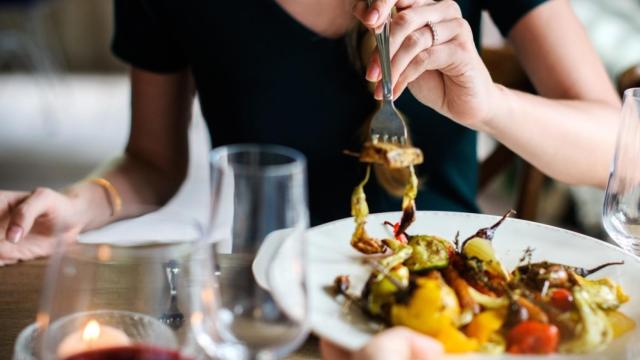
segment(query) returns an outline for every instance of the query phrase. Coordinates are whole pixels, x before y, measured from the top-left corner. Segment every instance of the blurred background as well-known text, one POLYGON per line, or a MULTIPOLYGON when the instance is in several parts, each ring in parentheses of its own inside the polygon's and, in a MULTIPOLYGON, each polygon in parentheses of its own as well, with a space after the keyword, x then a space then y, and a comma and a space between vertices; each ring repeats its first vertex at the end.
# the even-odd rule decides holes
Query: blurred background
MULTIPOLYGON (((96 167, 122 152, 128 135, 130 93, 127 78, 127 68, 112 56, 109 49, 112 26, 112 2, 103 0, 0 0, 0 189, 29 190, 37 186, 60 188, 87 175, 96 167)), ((601 190, 583 187, 571 187, 552 181, 485 135, 481 134, 478 159, 481 164, 481 196, 479 200, 484 212, 498 214, 510 208, 518 208, 521 217, 568 228, 601 238, 605 236, 599 223, 603 194, 601 190)), ((620 89, 640 85, 640 0, 572 0, 576 12, 584 24, 614 83, 620 89)), ((484 16, 482 54, 495 80, 511 87, 532 91, 531 87, 508 46, 493 25, 489 17, 484 16)), ((181 192, 198 192, 198 182, 205 178, 208 143, 206 130, 197 106, 191 131, 191 173, 181 192)))

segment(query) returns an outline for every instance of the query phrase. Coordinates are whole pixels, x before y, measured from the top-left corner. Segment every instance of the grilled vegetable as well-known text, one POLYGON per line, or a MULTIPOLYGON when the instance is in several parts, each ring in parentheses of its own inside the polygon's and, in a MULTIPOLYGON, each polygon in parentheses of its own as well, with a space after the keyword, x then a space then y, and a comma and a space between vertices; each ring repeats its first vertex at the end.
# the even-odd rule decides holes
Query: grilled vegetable
POLYGON ((385 252, 385 248, 380 241, 368 235, 365 227, 366 223, 366 219, 369 214, 369 209, 366 200, 366 196, 364 191, 364 187, 368 181, 370 176, 370 167, 367 167, 365 178, 363 180, 354 190, 351 197, 351 213, 356 223, 356 227, 351 239, 351 245, 359 251, 365 254, 373 254, 385 252))
POLYGON ((575 279, 578 285, 583 288, 588 295, 590 300, 600 308, 606 310, 615 310, 622 304, 628 301, 629 297, 625 294, 620 286, 607 278, 595 280, 590 280, 575 274, 575 279))
POLYGON ((413 251, 411 255, 405 263, 405 264, 411 271, 416 272, 445 268, 449 263, 449 253, 451 244, 445 240, 434 236, 424 235, 418 235, 416 236, 411 236, 408 245, 412 247, 413 251))
POLYGON ((629 331, 635 328, 636 325, 634 320, 631 319, 622 313, 615 310, 605 312, 607 317, 613 331, 613 337, 616 338, 623 335, 629 331))
POLYGON ((472 338, 467 337, 464 333, 457 329, 453 326, 449 325, 442 328, 435 338, 441 342, 446 352, 453 353, 462 353, 474 351, 479 348, 479 344, 477 340, 472 338))
POLYGON ((505 315, 505 311, 487 310, 476 315, 466 328, 465 332, 467 336, 477 339, 482 344, 487 342, 490 340, 491 336, 498 332, 504 323, 505 315))
POLYGON ((509 210, 500 220, 490 227, 478 230, 474 235, 466 239, 462 245, 462 253, 468 260, 473 262, 471 266, 477 267, 476 259, 480 261, 482 265, 482 270, 486 271, 495 276, 498 276, 506 280, 509 279, 509 275, 504 268, 496 256, 491 241, 493 239, 496 229, 503 223, 505 219, 513 213, 513 210, 509 210))
POLYGON ((609 266, 623 264, 623 262, 612 262, 603 264, 592 269, 588 269, 543 261, 538 263, 530 263, 517 267, 514 273, 522 277, 525 282, 531 287, 540 291, 544 286, 555 287, 560 287, 570 289, 575 285, 570 273, 574 273, 581 277, 585 277, 609 266))
POLYGON ((553 289, 550 293, 550 300, 551 304, 560 310, 564 311, 568 311, 574 308, 573 296, 571 292, 564 288, 553 289))
POLYGON ((407 303, 400 303, 394 304, 391 308, 391 323, 394 325, 402 325, 431 336, 437 336, 444 327, 455 327, 458 321, 460 314, 460 308, 455 293, 442 279, 439 274, 435 273, 437 275, 417 278, 415 284, 416 288, 407 303))
POLYGON ((410 258, 413 252, 413 247, 403 244, 396 240, 384 239, 383 244, 391 249, 394 253, 386 257, 379 261, 381 266, 387 269, 394 267, 403 263, 410 258))
POLYGON ((468 287, 469 294, 474 300, 476 302, 486 309, 506 309, 509 304, 509 300, 506 296, 502 296, 498 297, 494 296, 486 295, 478 291, 472 287, 468 287))
POLYGON ((449 266, 442 270, 442 273, 447 284, 452 287, 456 294, 460 304, 462 311, 459 325, 465 325, 472 321, 474 314, 477 314, 480 310, 480 306, 471 296, 469 291, 470 287, 466 282, 453 267, 449 266))
POLYGON ((507 352, 517 354, 547 354, 555 352, 557 348, 559 340, 559 331, 556 326, 535 321, 525 321, 510 330, 507 336, 507 352))
POLYGON ((423 154, 420 149, 406 145, 387 143, 389 142, 366 142, 358 155, 361 162, 381 164, 392 169, 397 169, 419 164, 423 163, 423 154))
POLYGON ((403 213, 399 225, 394 234, 397 237, 404 233, 409 226, 415 221, 415 215, 416 211, 415 200, 417 196, 418 186, 418 180, 413 166, 409 166, 410 176, 409 180, 405 188, 402 200, 402 207, 403 213))
POLYGON ((395 296, 396 292, 407 288, 409 284, 409 271, 405 266, 399 265, 388 271, 382 268, 380 269, 385 273, 374 273, 370 278, 365 291, 366 310, 372 315, 387 319, 389 314, 384 312, 395 302, 395 296))
POLYGON ((559 348, 560 352, 569 353, 585 353, 602 349, 610 342, 613 337, 613 329, 605 313, 590 299, 589 294, 586 290, 579 286, 575 286, 572 291, 576 306, 580 315, 580 322, 578 326, 576 337, 568 342, 561 344, 559 348))

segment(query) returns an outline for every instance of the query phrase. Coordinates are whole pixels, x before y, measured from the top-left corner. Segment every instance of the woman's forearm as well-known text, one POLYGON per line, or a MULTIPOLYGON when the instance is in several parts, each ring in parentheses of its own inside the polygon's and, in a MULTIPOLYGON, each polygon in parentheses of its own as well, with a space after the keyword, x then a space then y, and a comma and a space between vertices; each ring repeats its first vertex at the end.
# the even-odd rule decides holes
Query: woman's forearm
POLYGON ((175 194, 186 177, 189 156, 188 145, 188 129, 191 117, 191 110, 195 89, 188 70, 172 74, 157 74, 134 68, 131 71, 132 93, 132 123, 129 141, 124 156, 115 160, 104 169, 96 172, 96 177, 103 177, 112 183, 122 199, 122 208, 117 216, 113 216, 109 195, 106 190, 95 184, 88 182, 82 182, 71 187, 66 191, 76 200, 76 207, 82 211, 83 231, 97 228, 117 220, 138 216, 154 210, 163 205, 175 194))
POLYGON ((99 185, 89 181, 78 182, 66 189, 65 193, 73 199, 83 231, 95 229, 118 220, 139 216, 154 210, 168 202, 178 190, 186 175, 187 161, 176 165, 175 171, 167 172, 137 159, 132 154, 126 154, 111 162, 109 166, 96 172, 93 176, 105 178, 114 186, 122 200, 122 208, 114 217, 112 200, 107 190, 99 185))
POLYGON ((570 184, 584 184, 602 187, 606 186, 610 166, 614 152, 619 110, 611 104, 592 101, 550 99, 517 91, 497 85, 496 96, 496 110, 492 117, 484 123, 480 130, 485 131, 533 165, 551 177, 570 184))

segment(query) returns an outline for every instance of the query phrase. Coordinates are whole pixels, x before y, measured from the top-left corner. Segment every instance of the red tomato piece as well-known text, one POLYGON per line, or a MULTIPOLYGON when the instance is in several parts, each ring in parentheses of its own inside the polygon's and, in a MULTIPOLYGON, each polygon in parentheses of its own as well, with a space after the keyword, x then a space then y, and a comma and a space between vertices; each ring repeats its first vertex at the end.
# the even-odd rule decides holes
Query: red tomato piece
POLYGON ((553 290, 550 295, 550 300, 552 305, 557 308, 564 311, 571 310, 574 306, 572 293, 568 290, 563 288, 559 288, 553 290))
POLYGON ((510 330, 507 336, 507 350, 509 353, 522 354, 548 354, 556 351, 559 340, 559 330, 555 325, 542 323, 535 321, 523 321, 510 330))
MULTIPOLYGON (((401 243, 406 244, 408 243, 408 240, 404 233, 399 234, 395 235, 396 240, 400 241, 401 243)), ((399 222, 395 222, 397 223, 393 224, 393 230, 394 234, 396 234, 400 226, 400 224, 399 222)))

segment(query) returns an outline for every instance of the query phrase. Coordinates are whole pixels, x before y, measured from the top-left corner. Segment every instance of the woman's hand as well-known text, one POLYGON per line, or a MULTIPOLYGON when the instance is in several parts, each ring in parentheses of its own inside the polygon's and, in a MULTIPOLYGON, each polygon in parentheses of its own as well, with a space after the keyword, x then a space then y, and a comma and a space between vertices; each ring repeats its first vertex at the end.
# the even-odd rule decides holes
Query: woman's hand
MULTIPOLYGON (((499 104, 499 92, 476 49, 471 29, 466 20, 462 18, 461 11, 457 3, 452 0, 435 1, 431 0, 376 0, 370 9, 364 1, 359 1, 354 8, 354 13, 367 27, 379 30, 389 15, 393 6, 397 9, 390 26, 390 43, 391 69, 395 99, 408 87, 418 100, 444 115, 470 128, 481 129, 484 122, 492 117, 495 110, 499 104)), ((381 68, 376 50, 371 58, 367 73, 368 80, 377 82, 375 97, 381 100, 381 68)))
POLYGON ((0 191, 0 266, 12 264, 22 260, 28 260, 49 255, 53 252, 55 242, 54 236, 63 234, 72 238, 79 233, 83 226, 82 213, 78 208, 76 201, 69 195, 62 194, 46 188, 39 188, 32 192, 20 192, 0 191))
POLYGON ((379 360, 393 359, 402 360, 412 360, 416 359, 425 360, 432 360, 441 358, 444 353, 443 347, 438 341, 409 329, 404 327, 395 327, 374 336, 371 341, 358 351, 354 353, 349 352, 336 346, 325 340, 321 340, 321 346, 322 356, 324 359, 339 360, 379 360))

